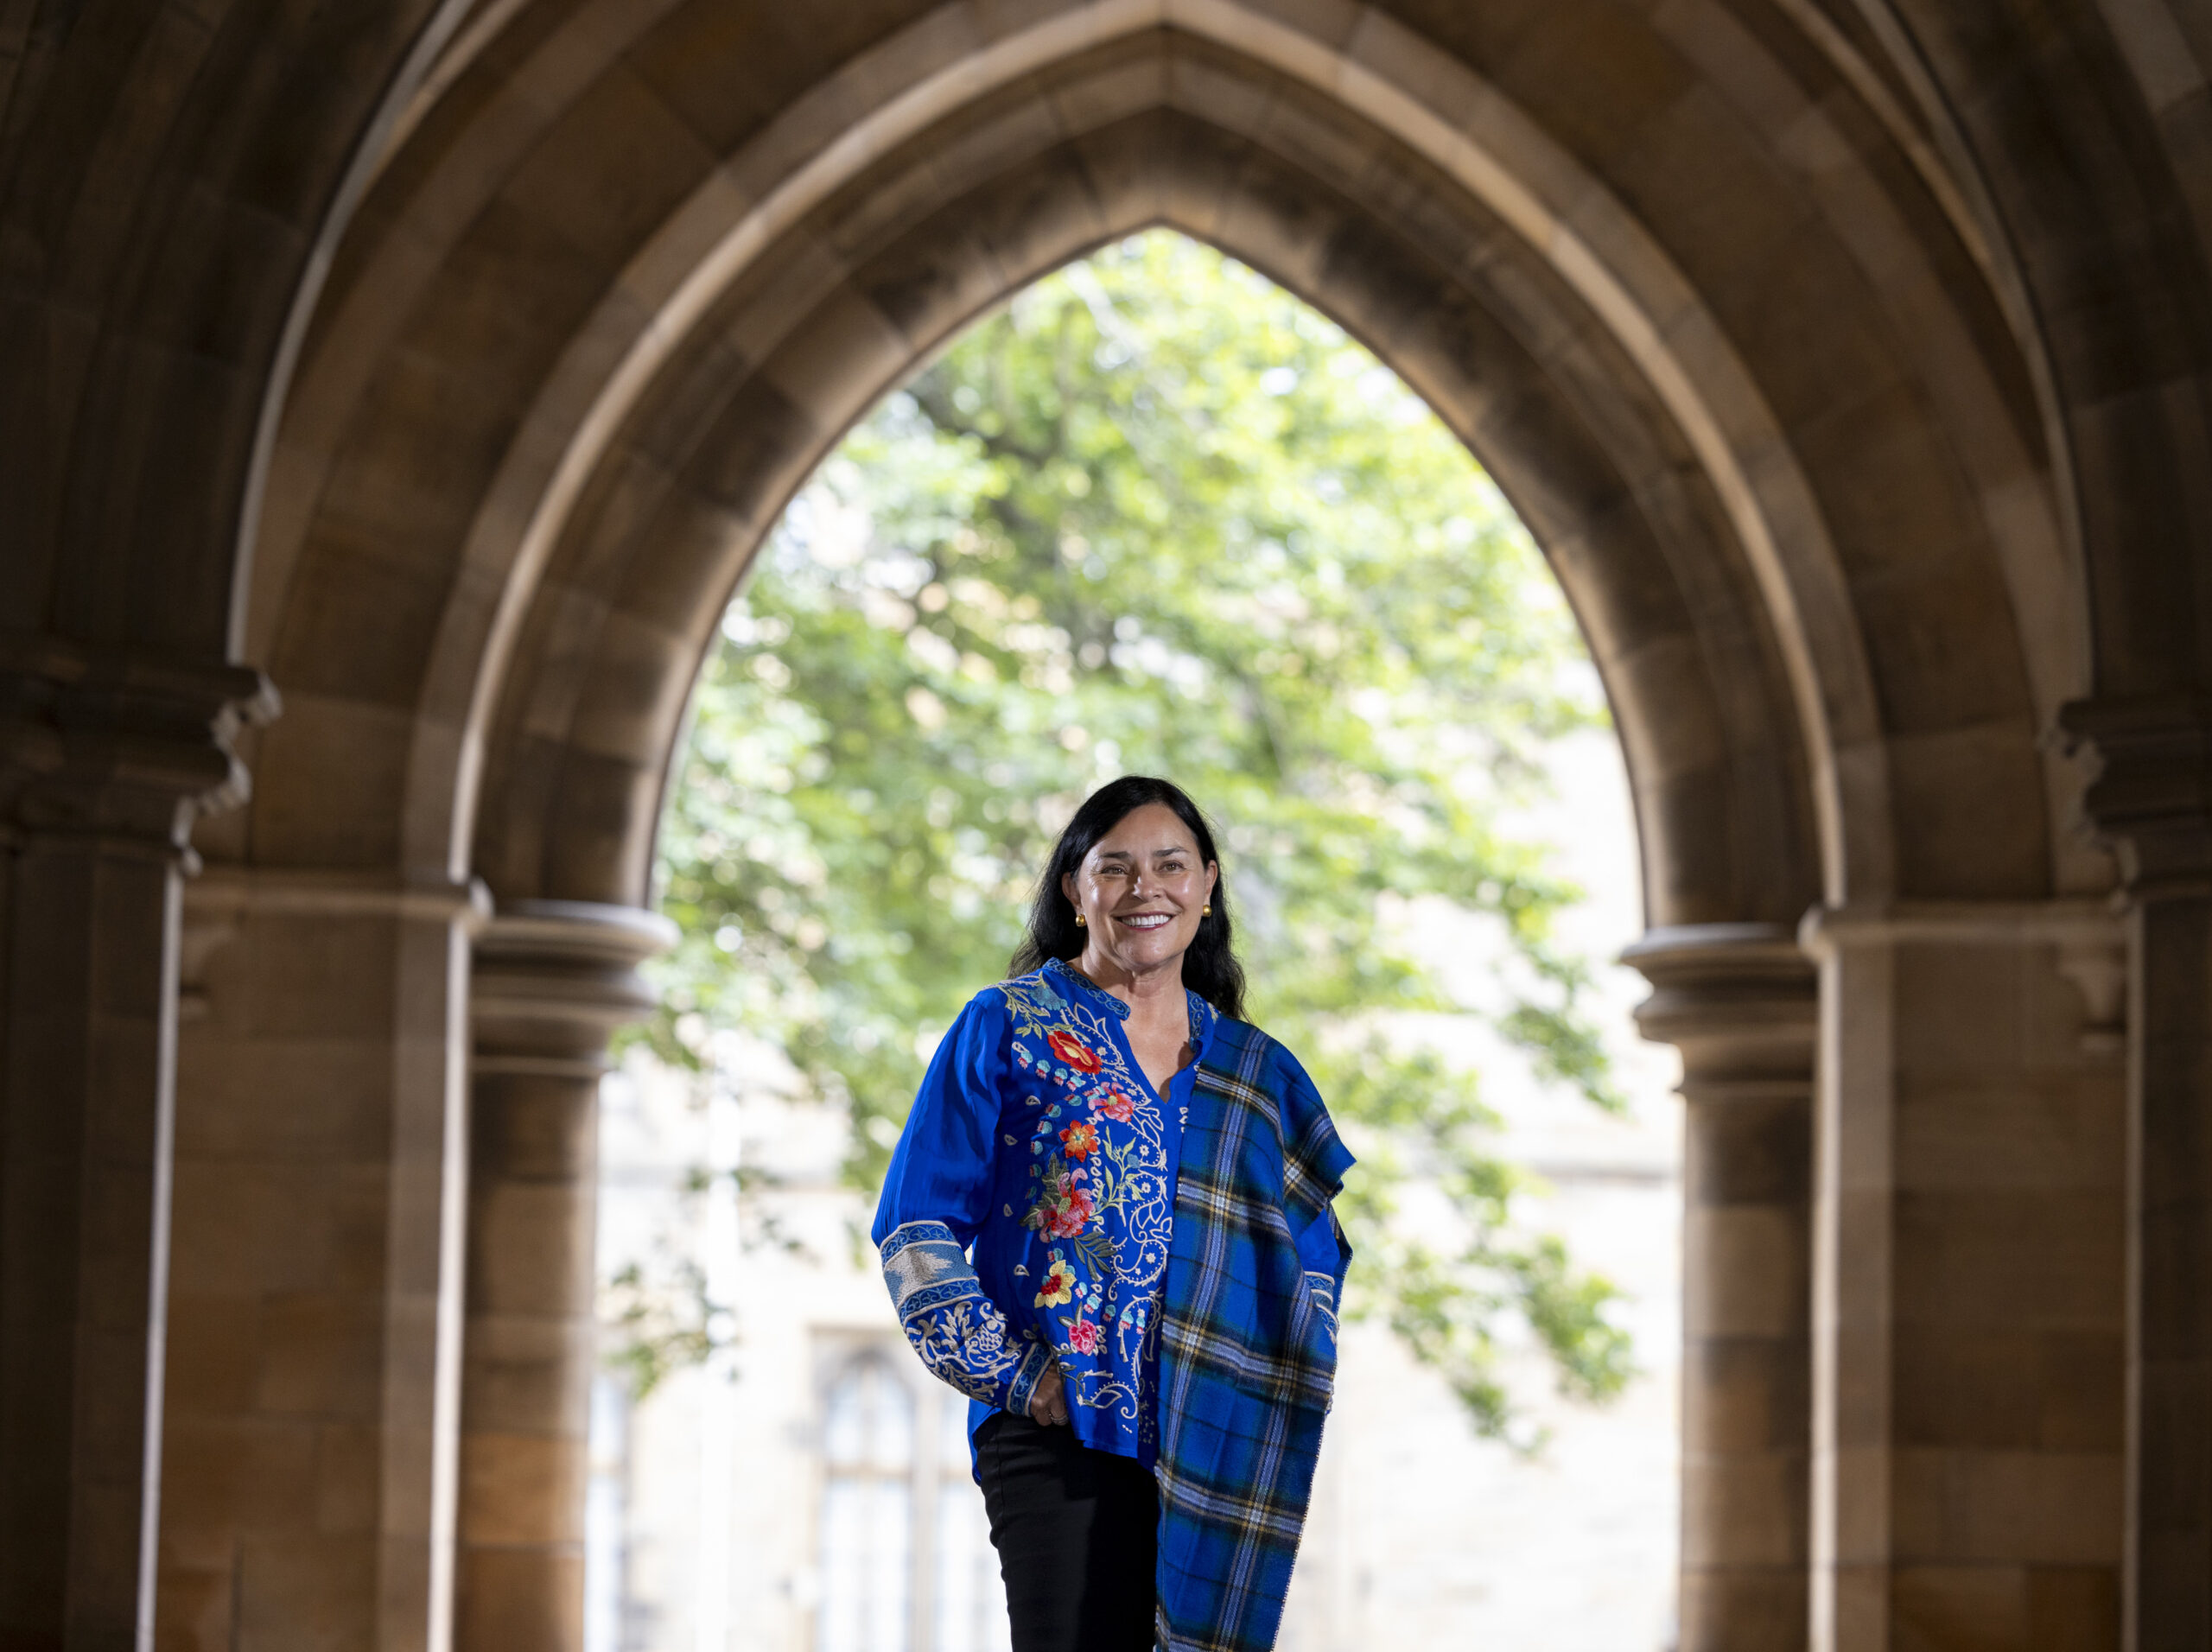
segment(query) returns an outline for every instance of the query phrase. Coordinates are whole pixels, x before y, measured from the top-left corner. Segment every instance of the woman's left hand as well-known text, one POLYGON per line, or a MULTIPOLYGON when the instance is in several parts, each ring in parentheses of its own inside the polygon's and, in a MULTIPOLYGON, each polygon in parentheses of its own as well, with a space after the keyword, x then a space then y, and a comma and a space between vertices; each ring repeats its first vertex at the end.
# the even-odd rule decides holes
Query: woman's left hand
POLYGON ((1045 1426, 1066 1426, 1069 1420, 1065 1385, 1059 1370, 1055 1367, 1047 1369, 1033 1389, 1028 1409, 1033 1420, 1045 1426))

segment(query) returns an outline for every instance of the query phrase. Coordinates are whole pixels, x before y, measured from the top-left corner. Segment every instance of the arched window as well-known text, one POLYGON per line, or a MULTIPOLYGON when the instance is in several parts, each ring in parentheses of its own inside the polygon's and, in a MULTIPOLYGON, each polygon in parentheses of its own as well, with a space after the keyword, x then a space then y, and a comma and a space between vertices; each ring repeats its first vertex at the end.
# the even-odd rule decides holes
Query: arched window
POLYGON ((823 1434, 825 1482, 822 1508, 821 1597, 817 1617, 817 1652, 908 1652, 914 1504, 914 1402, 910 1389, 880 1355, 871 1350, 849 1362, 826 1395, 823 1434))
POLYGON ((979 1490, 974 1483, 967 1433, 968 1402, 931 1381, 907 1381, 895 1362, 906 1356, 903 1344, 887 1343, 855 1351, 837 1364, 824 1392, 821 1446, 823 1477, 815 1639, 817 1652, 1004 1652, 1010 1641, 1001 1584, 979 1490))

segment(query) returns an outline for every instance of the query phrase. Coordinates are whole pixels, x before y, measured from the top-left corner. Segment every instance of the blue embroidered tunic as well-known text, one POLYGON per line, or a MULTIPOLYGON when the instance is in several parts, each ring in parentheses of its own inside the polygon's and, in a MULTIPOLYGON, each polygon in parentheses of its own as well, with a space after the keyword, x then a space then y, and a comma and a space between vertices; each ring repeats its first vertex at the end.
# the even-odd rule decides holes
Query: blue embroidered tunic
MULTIPOLYGON (((1184 1067, 1159 1096, 1135 1061, 1123 1027, 1129 1007, 1058 961, 1041 970, 978 993, 938 1048, 887 1176, 873 1233, 906 1333, 931 1371, 971 1398, 970 1432, 996 1409, 1025 1412, 1038 1380, 1056 1360, 1064 1377, 1071 1426, 1084 1444, 1153 1464, 1158 1446, 1159 1300, 1172 1240, 1176 1169, 1196 1062, 1184 1067)), ((1202 1059, 1218 1020, 1211 1006, 1189 994, 1190 1039, 1202 1059)))

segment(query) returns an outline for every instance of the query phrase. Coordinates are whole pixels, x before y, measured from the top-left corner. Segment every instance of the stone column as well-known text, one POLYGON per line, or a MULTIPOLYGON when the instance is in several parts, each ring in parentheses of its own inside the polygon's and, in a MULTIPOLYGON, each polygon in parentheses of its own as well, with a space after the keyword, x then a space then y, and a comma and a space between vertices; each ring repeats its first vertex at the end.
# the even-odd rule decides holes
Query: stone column
POLYGON ((2130 1652, 2176 1652, 2212 1646, 2212 708, 2177 696, 2154 700, 2084 702, 2067 708, 2063 721, 2095 772, 2083 800, 2089 822, 2119 860, 2123 883, 2129 996, 2127 1037, 2129 1306, 2127 1333, 2127 1471, 2123 1646, 2130 1652))
POLYGON ((176 1108, 175 1206, 156 1635, 163 1652, 443 1652, 450 1644, 454 1579, 467 1141, 467 1021, 471 936, 490 913, 481 885, 333 867, 213 865, 186 892, 176 1108))
POLYGON ((40 638, 0 642, 0 1644, 87 1651, 150 1646, 167 1290, 180 894, 194 816, 243 798, 246 781, 230 745, 243 724, 274 715, 276 696, 258 673, 241 669, 149 664, 40 638))
POLYGON ((577 1652, 582 1640, 582 1525, 588 1466, 588 1400, 593 1369, 596 1103, 611 1032, 651 1009, 655 999, 636 967, 676 938, 668 920, 635 908, 568 902, 525 902, 503 908, 477 940, 472 1012, 474 1039, 456 1644, 464 1652, 577 1652))
POLYGON ((1810 1210, 1815 1002, 1814 971, 1789 931, 1765 924, 1714 924, 1652 931, 1624 956, 1655 988, 1637 1014, 1644 1037, 1675 1045, 1682 1053, 1686 1156, 1680 1652, 1783 1652, 1806 1643, 1810 1431, 1810 1210))
POLYGON ((1898 903, 1809 913, 1802 936, 1821 971, 1815 1191, 1812 1642, 1815 1652, 1891 1652, 1901 1647, 1963 1644, 2109 1652, 2120 1633, 2124 1500, 2125 1104, 2109 993, 2119 927, 2101 899, 1898 903))

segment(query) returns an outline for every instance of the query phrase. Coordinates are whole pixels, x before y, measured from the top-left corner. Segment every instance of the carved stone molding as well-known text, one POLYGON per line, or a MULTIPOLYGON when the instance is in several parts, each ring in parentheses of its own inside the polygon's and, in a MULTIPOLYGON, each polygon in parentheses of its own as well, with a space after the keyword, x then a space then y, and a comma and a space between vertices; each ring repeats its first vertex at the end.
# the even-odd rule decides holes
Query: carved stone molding
POLYGON ((2136 900, 2212 894, 2212 702, 2191 695, 2076 701, 2062 709, 2056 740, 2088 772, 2082 803, 2082 827, 2116 857, 2126 894, 2136 900))
POLYGON ((1655 990, 1634 1013, 1643 1037, 1676 1046, 1683 1057, 1685 1095, 1694 1087, 1717 1096, 1719 1086, 1762 1086, 1777 1081, 1802 1089, 1807 1081, 1816 1024, 1816 983, 1814 966, 1788 928, 1764 924, 1717 924, 1652 930, 1623 952, 1622 961, 1643 973, 1655 990))
POLYGON ((273 720, 281 705, 276 689, 261 672, 247 667, 159 660, 43 637, 0 636, 0 829, 16 841, 58 836, 97 838, 111 851, 192 859, 188 837, 195 817, 238 805, 249 793, 248 776, 232 747, 242 729, 273 720))
POLYGON ((676 944, 677 927, 663 916, 630 906, 568 901, 519 901, 501 906, 476 935, 471 1002, 476 1071, 594 1074, 607 1067, 606 1043, 615 1030, 647 1014, 658 1001, 654 990, 639 973, 638 965, 676 944))

